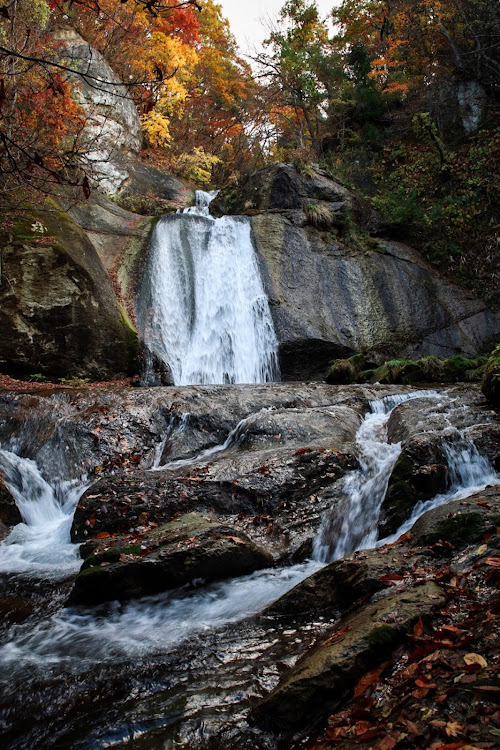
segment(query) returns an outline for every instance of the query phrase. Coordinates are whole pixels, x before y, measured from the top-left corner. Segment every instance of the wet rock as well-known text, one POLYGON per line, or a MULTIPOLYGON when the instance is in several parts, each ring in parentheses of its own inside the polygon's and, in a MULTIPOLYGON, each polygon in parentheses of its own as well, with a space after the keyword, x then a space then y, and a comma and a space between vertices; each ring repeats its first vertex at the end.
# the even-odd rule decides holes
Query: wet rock
POLYGON ((419 545, 433 546, 436 552, 448 554, 454 550, 459 550, 471 544, 482 541, 485 535, 497 534, 500 527, 500 487, 490 487, 465 499, 452 501, 442 506, 427 512, 415 523, 411 530, 413 536, 412 544, 419 545))
POLYGON ((105 550, 98 548, 86 559, 69 599, 69 604, 94 604, 114 599, 123 600, 157 593, 199 580, 207 582, 228 577, 245 575, 272 564, 272 557, 254 544, 243 534, 193 513, 185 515, 135 539, 113 541, 105 550))
MULTIPOLYGON (((388 585, 386 578, 388 568, 388 553, 386 549, 354 553, 323 568, 299 584, 269 607, 265 614, 294 616, 309 613, 316 613, 332 608, 338 612, 345 612, 354 604, 371 596, 388 585)), ((402 579, 410 567, 409 556, 400 550, 394 550, 390 559, 390 567, 393 575, 402 579)))
POLYGON ((382 539, 395 533, 405 520, 410 517, 414 507, 420 501, 425 501, 437 495, 446 491, 448 484, 448 469, 446 456, 439 436, 423 434, 407 442, 391 473, 387 491, 381 507, 378 527, 379 531, 379 538, 382 539))
POLYGON ((4 485, 0 472, 0 542, 9 533, 10 529, 8 528, 22 522, 22 518, 14 499, 8 488, 4 485))
POLYGON ((224 195, 226 212, 250 214, 264 282, 278 339, 281 373, 284 381, 322 377, 330 360, 362 352, 378 364, 394 356, 415 358, 430 354, 449 356, 460 352, 466 356, 476 356, 489 336, 500 330, 500 314, 489 311, 479 299, 440 278, 416 251, 400 243, 380 238, 358 239, 356 244, 349 240, 351 232, 380 234, 382 227, 380 220, 364 201, 315 166, 302 172, 292 165, 283 163, 257 172, 239 188, 224 195))
POLYGON ((60 377, 76 377, 103 380, 128 374, 134 370, 138 342, 137 335, 115 297, 110 279, 98 255, 82 229, 65 213, 48 206, 52 210, 27 212, 13 220, 14 227, 0 237, 0 247, 2 270, 0 281, 0 343, 4 372, 26 376, 43 374, 60 377))
POLYGON ((485 396, 492 405, 496 407, 500 406, 500 345, 494 351, 489 359, 483 379, 481 384, 481 388, 485 396))
POLYGON ((426 618, 443 604, 445 598, 440 588, 433 583, 426 584, 401 591, 388 591, 371 603, 341 620, 329 637, 302 658, 292 670, 268 696, 262 700, 253 713, 252 720, 265 727, 290 732, 294 727, 306 725, 333 712, 352 695, 352 689, 361 676, 384 661, 402 641, 406 633, 410 632, 419 617, 426 618))

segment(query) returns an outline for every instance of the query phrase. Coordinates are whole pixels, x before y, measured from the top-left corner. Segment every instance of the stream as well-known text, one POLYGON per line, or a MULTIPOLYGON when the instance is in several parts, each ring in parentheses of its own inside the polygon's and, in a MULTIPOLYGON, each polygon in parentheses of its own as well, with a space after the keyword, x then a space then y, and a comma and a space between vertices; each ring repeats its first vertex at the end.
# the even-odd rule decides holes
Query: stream
MULTIPOLYGON (((64 600, 80 564, 77 545, 71 545, 69 535, 74 508, 90 482, 85 476, 69 481, 44 477, 34 461, 6 448, 0 450, 0 469, 24 519, 0 546, 0 579, 4 597, 30 594, 35 606, 25 622, 4 627, 0 657, 2 694, 2 734, 11 748, 205 748, 227 746, 238 748, 276 748, 276 739, 249 726, 245 717, 254 700, 276 686, 283 673, 334 623, 333 619, 318 617, 315 621, 286 623, 262 613, 265 608, 324 565, 358 549, 370 548, 398 538, 427 510, 500 481, 496 473, 464 431, 454 427, 447 416, 456 405, 443 390, 407 392, 373 400, 356 434, 356 450, 361 468, 347 475, 343 483, 343 503, 324 514, 313 543, 313 559, 296 565, 273 568, 206 586, 190 587, 139 600, 88 607, 63 607, 64 600), (388 442, 387 423, 395 408, 415 398, 434 408, 450 422, 443 439, 450 479, 447 492, 417 506, 412 515, 389 540, 377 539, 377 521, 392 469, 401 451, 401 444, 388 442)), ((175 471, 181 466, 202 464, 233 449, 243 437, 253 414, 240 421, 221 444, 201 452, 197 457, 158 465, 159 450, 152 470, 175 471)))

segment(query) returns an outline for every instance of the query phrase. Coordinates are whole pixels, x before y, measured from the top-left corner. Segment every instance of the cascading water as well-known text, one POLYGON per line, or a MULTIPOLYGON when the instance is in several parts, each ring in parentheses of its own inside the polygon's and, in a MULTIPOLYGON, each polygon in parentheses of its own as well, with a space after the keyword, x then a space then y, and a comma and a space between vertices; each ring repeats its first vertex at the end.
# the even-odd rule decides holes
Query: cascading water
POLYGON ((69 481, 55 481, 52 486, 43 478, 35 462, 29 459, 20 457, 12 452, 0 449, 0 470, 4 481, 15 500, 24 522, 16 525, 8 537, 0 546, 0 573, 26 573, 43 576, 62 577, 76 573, 81 565, 78 547, 70 542, 70 530, 75 507, 80 497, 86 488, 85 479, 69 481))
POLYGON ((277 341, 252 242, 250 221, 243 217, 223 217, 216 220, 209 215, 209 204, 213 194, 196 191, 196 206, 160 220, 154 232, 138 310, 139 324, 147 349, 170 367, 174 383, 178 385, 197 384, 262 383, 278 380, 277 341))
POLYGON ((445 394, 434 391, 421 391, 391 396, 370 402, 370 409, 359 429, 356 438, 359 456, 360 468, 347 477, 344 483, 345 504, 333 513, 326 513, 313 545, 313 558, 328 564, 356 550, 373 548, 396 540, 411 527, 422 514, 451 500, 467 496, 483 489, 490 484, 498 484, 500 480, 487 459, 479 454, 475 445, 457 430, 451 427, 453 438, 442 443, 448 462, 450 486, 449 491, 415 507, 411 517, 389 538, 378 541, 378 524, 381 506, 384 500, 392 470, 402 450, 401 443, 389 443, 387 439, 387 424, 394 409, 406 401, 418 398, 446 400, 445 394))
POLYGON ((395 534, 377 542, 377 547, 395 541, 402 535, 407 532, 424 513, 454 500, 462 499, 482 490, 487 486, 499 484, 500 479, 485 456, 480 455, 474 443, 455 429, 443 442, 443 449, 447 459, 448 468, 449 490, 445 493, 439 494, 425 502, 420 502, 415 506, 411 515, 402 525, 395 534))

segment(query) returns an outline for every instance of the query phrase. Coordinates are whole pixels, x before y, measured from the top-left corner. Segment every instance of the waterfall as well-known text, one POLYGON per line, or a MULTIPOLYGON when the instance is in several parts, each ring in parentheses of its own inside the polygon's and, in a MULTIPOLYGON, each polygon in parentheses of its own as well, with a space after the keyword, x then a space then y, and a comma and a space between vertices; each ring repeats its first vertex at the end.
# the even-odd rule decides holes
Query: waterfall
POLYGON ((451 436, 442 444, 448 463, 450 487, 449 491, 415 507, 411 516, 392 536, 378 541, 378 524, 380 512, 392 471, 402 449, 401 443, 389 443, 387 439, 387 424, 394 409, 406 401, 418 398, 447 399, 444 395, 434 391, 420 391, 412 393, 390 396, 370 402, 370 411, 365 417, 356 435, 356 444, 358 449, 360 468, 345 479, 343 489, 345 503, 341 508, 335 508, 335 513, 326 513, 313 544, 313 558, 327 564, 357 550, 371 548, 395 541, 410 528, 423 513, 453 499, 460 499, 483 489, 490 484, 499 484, 499 478, 486 458, 479 454, 475 445, 455 428, 451 428, 451 436))
POLYGON ((138 316, 143 339, 148 350, 169 366, 175 385, 199 384, 264 383, 278 379, 277 342, 252 240, 250 221, 243 217, 211 218, 208 206, 214 194, 196 191, 196 206, 160 220, 153 235, 150 254, 140 297, 138 316))
POLYGON ((85 479, 65 481, 55 481, 52 486, 44 479, 36 463, 30 459, 23 458, 7 450, 0 449, 0 469, 4 482, 14 498, 21 514, 23 522, 15 526, 8 537, 0 546, 0 573, 26 573, 37 576, 60 577, 76 573, 81 565, 78 546, 71 543, 70 532, 74 510, 79 499, 86 488, 85 479))

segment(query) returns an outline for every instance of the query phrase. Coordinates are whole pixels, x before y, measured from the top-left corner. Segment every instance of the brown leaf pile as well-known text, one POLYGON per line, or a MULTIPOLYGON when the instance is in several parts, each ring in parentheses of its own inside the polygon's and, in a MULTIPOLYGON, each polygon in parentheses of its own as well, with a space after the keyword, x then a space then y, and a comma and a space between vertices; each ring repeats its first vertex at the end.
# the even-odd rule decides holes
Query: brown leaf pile
POLYGON ((308 750, 389 750, 395 749, 408 750, 491 750, 500 746, 500 713, 498 702, 500 695, 498 637, 498 615, 500 604, 496 593, 498 556, 483 559, 473 567, 457 575, 446 568, 436 571, 436 579, 447 594, 446 606, 426 625, 419 619, 402 647, 394 654, 392 659, 364 675, 355 686, 348 708, 331 716, 327 728, 322 737, 307 745, 308 750))

